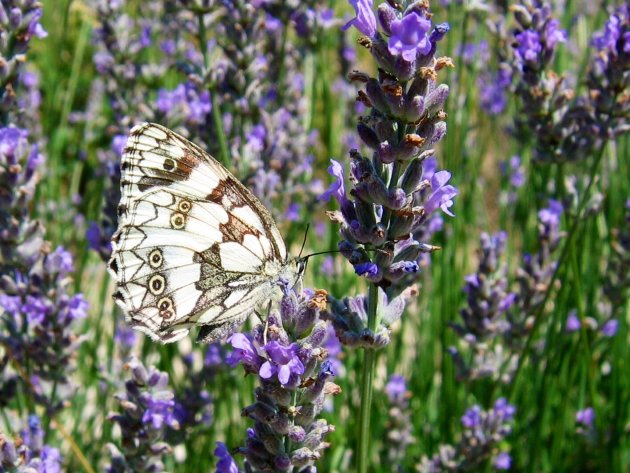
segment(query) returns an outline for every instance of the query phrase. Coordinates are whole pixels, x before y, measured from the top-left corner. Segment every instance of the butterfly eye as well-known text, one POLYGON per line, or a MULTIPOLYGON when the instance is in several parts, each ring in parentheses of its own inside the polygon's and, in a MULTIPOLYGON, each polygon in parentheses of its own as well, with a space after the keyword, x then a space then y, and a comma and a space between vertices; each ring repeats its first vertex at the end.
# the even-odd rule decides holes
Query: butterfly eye
POLYGON ((172 228, 177 229, 183 229, 185 225, 185 220, 184 215, 183 215, 179 213, 173 213, 170 218, 170 221, 172 228))
POLYGON ((297 262, 297 271, 296 271, 298 276, 301 277, 304 275, 306 268, 307 260, 301 259, 300 258, 297 262))
POLYGON ((151 293, 155 295, 159 295, 163 293, 165 288, 165 279, 161 274, 156 274, 150 278, 149 283, 149 288, 151 293))
POLYGON ((162 264, 163 262, 163 258, 162 253, 160 249, 156 249, 152 250, 149 256, 149 263, 151 267, 155 269, 159 268, 162 264))
POLYGON ((183 213, 188 213, 190 210, 192 206, 190 201, 184 200, 182 200, 178 205, 178 210, 183 213))

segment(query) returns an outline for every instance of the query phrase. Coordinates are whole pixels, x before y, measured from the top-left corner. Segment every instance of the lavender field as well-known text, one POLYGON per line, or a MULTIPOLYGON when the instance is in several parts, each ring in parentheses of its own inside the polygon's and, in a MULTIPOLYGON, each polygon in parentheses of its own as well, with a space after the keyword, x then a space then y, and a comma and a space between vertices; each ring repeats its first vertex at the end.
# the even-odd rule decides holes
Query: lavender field
POLYGON ((426 472, 630 472, 630 126, 630 7, 624 1, 587 1, 315 0, 0 0, 0 472, 426 472), (178 191, 177 211, 158 225, 141 219, 146 207, 162 212, 154 196, 178 191), (170 131, 143 122, 160 124, 206 150, 220 165, 170 131), (156 243, 140 256, 139 235, 156 243))

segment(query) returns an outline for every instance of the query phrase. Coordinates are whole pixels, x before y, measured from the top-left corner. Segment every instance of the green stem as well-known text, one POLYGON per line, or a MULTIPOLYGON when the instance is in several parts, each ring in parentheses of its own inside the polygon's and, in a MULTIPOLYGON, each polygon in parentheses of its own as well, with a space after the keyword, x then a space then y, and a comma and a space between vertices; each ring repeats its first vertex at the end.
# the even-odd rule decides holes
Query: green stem
POLYGON ((551 296, 555 283, 559 277, 560 271, 567 259, 574 239, 577 233, 583 217, 583 212, 589 199, 591 189, 595 182, 597 177, 597 169, 604 155, 606 143, 603 143, 598 154, 594 160, 588 175, 591 177, 579 201, 572 225, 567 235, 555 269, 549 282, 543 299, 535 312, 534 323, 527 337, 524 349, 522 353, 518 358, 517 365, 513 375, 513 381, 509 388, 509 397, 512 398, 519 374, 523 366, 524 360, 529 360, 534 338, 542 319, 543 312, 551 296))
MULTIPOLYGON (((220 105, 217 99, 215 92, 214 87, 209 87, 210 99, 212 109, 211 112, 217 140, 219 144, 220 155, 219 160, 223 165, 227 166, 229 163, 229 151, 223 127, 220 105)), ((204 75, 205 77, 209 66, 209 61, 207 48, 206 29, 203 19, 203 13, 199 12, 197 16, 199 28, 199 36, 200 46, 204 60, 204 75)))
MULTIPOLYGON (((369 458, 370 432, 370 423, 373 385, 373 381, 375 369, 376 353, 373 348, 366 348, 364 352, 364 359, 362 376, 361 395, 360 416, 359 435, 357 453, 357 473, 364 473, 368 472, 369 458)), ((370 283, 368 291, 367 311, 368 319, 368 329, 374 333, 377 326, 378 287, 374 283, 370 283)))

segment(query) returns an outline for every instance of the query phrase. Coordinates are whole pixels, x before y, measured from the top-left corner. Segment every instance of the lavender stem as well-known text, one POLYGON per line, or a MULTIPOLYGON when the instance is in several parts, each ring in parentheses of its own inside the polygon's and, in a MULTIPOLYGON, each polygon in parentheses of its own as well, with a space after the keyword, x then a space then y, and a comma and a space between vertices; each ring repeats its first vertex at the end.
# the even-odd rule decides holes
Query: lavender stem
MULTIPOLYGON (((214 92, 214 86, 209 88, 212 119, 215 127, 215 134, 219 144, 220 154, 219 161, 226 166, 230 163, 229 152, 225 135, 223 128, 223 123, 220 111, 219 103, 214 92)), ((199 28, 200 47, 204 60, 205 75, 209 66, 208 61, 207 45, 206 28, 203 19, 203 13, 198 13, 197 16, 199 28)))
MULTIPOLYGON (((357 452, 357 473, 366 473, 368 468, 369 460, 370 430, 370 421, 373 387, 373 380, 375 368, 376 352, 373 348, 366 348, 364 351, 364 358, 361 391, 360 420, 358 445, 357 452)), ((368 291, 367 309, 368 321, 368 329, 374 333, 377 327, 378 293, 378 288, 375 283, 370 283, 368 291)))
MULTIPOLYGON (((549 299, 554 286, 559 274, 560 269, 567 257, 579 225, 583 220, 582 213, 589 199, 591 189, 597 177, 597 169, 602 160, 607 143, 603 142, 590 170, 588 175, 591 176, 578 205, 574 220, 566 238, 555 269, 547 287, 544 298, 537 310, 534 319, 534 323, 528 335, 524 349, 522 354, 519 358, 514 372, 513 379, 517 379, 524 360, 529 358, 533 340, 542 319, 541 315, 549 299)), ((509 398, 512 399, 515 383, 512 383, 509 387, 509 398)), ((508 367, 510 362, 509 358, 504 366, 508 367)))

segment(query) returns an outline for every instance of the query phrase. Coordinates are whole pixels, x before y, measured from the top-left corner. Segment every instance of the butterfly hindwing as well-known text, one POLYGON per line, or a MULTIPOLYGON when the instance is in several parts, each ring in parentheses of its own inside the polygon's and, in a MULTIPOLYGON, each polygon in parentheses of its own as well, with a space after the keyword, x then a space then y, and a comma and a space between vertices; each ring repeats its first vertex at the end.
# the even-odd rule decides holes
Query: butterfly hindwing
POLYGON ((219 163, 197 146, 166 128, 153 124, 143 124, 132 129, 121 162, 121 202, 119 208, 119 227, 113 238, 113 251, 109 267, 117 282, 116 302, 125 310, 127 321, 134 327, 163 342, 172 342, 186 335, 193 325, 203 325, 198 338, 208 342, 219 338, 239 326, 257 306, 277 294, 279 280, 296 278, 294 265, 288 261, 285 245, 270 214, 257 198, 219 163))

